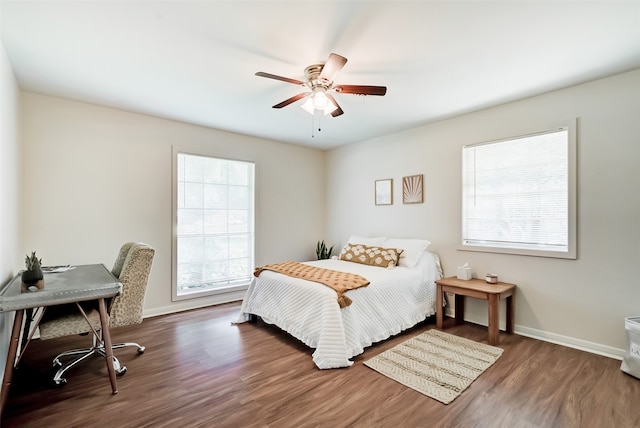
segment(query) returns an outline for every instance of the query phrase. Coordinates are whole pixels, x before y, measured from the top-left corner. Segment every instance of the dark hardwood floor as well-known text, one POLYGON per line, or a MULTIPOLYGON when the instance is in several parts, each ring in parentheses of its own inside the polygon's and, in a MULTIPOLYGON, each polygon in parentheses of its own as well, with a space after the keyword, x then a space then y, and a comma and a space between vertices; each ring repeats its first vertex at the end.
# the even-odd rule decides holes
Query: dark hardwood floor
MULTIPOLYGON (((505 349, 503 356, 451 404, 444 405, 387 378, 363 365, 363 361, 435 325, 423 323, 397 336, 368 348, 348 369, 318 370, 311 360, 311 350, 292 337, 265 323, 232 325, 239 311, 239 303, 225 305, 147 319, 140 325, 112 330, 114 342, 136 340, 148 348, 142 356, 131 349, 116 352, 129 371, 118 379, 119 393, 112 396, 103 359, 96 358, 69 371, 67 385, 60 388, 51 386, 51 357, 64 350, 86 345, 88 337, 73 337, 33 342, 16 372, 2 421, 4 427, 274 427, 640 427, 640 381, 619 371, 620 361, 516 335, 500 334, 500 347, 505 349)), ((469 324, 455 326, 447 319, 447 332, 486 343, 487 331, 485 327, 469 324)))

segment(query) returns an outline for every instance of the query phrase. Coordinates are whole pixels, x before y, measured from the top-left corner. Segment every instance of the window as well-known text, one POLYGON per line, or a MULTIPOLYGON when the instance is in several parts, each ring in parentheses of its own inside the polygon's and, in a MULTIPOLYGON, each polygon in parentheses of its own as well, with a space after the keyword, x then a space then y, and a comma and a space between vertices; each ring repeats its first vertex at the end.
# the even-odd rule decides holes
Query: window
POLYGON ((462 228, 462 244, 461 249, 565 258, 575 258, 575 140, 574 125, 553 130, 499 141, 463 147, 462 166, 463 177, 462 228))
POLYGON ((173 296, 174 300, 238 290, 247 286, 250 282, 254 266, 254 163, 239 161, 176 152, 174 156, 175 187, 174 208, 174 243, 173 296))

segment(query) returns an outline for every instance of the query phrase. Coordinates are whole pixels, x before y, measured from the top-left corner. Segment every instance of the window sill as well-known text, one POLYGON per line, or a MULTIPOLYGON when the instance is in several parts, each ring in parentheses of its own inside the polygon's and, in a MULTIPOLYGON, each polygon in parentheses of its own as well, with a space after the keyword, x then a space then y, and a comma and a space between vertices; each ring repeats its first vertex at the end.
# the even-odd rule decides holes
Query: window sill
POLYGON ((457 247, 457 251, 468 251, 477 252, 494 253, 514 255, 519 255, 535 257, 539 257, 554 258, 575 260, 577 257, 575 250, 563 251, 534 250, 528 249, 506 248, 500 247, 478 246, 466 245, 461 245, 457 247))
POLYGON ((240 291, 244 291, 248 289, 249 283, 244 284, 225 287, 216 288, 212 289, 194 291, 172 296, 172 301, 180 301, 184 300, 201 298, 210 296, 214 295, 227 294, 234 293, 240 291))

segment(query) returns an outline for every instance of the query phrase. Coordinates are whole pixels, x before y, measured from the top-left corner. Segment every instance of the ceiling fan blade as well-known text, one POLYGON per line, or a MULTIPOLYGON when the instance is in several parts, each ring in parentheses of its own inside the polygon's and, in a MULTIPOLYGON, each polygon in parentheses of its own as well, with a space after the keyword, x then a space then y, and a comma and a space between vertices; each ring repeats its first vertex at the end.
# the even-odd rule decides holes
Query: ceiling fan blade
POLYGON ((347 58, 346 58, 334 53, 331 53, 327 61, 324 65, 321 72, 320 77, 321 79, 325 79, 330 82, 333 82, 336 74, 343 68, 347 61, 347 58))
POLYGON ((276 109, 282 108, 299 100, 307 96, 310 93, 300 93, 284 101, 273 106, 273 108, 278 108, 276 109))
POLYGON ((385 96, 387 88, 384 86, 377 86, 355 85, 339 85, 334 88, 336 92, 340 93, 351 94, 366 95, 370 95, 385 96))
POLYGON ((344 112, 339 105, 336 100, 331 94, 327 93, 326 94, 327 98, 329 98, 332 103, 338 108, 331 113, 332 117, 336 117, 343 114, 344 112))
POLYGON ((274 79, 294 84, 299 85, 304 85, 305 83, 301 81, 294 79, 280 76, 268 73, 262 72, 258 72, 254 74, 257 76, 274 79))

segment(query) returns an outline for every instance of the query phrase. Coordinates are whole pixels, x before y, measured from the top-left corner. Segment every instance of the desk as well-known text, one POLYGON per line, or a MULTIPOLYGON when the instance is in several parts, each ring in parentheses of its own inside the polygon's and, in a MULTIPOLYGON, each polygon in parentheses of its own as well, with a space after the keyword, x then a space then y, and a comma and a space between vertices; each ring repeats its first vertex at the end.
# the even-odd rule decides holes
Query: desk
POLYGON ((109 317, 105 300, 121 294, 122 285, 103 264, 98 264, 77 266, 73 269, 63 272, 45 274, 45 288, 39 291, 21 292, 21 278, 19 274, 9 283, 0 290, 0 312, 16 311, 6 364, 0 402, 0 418, 7 399, 17 356, 24 352, 24 348, 19 350, 20 337, 25 311, 30 311, 36 308, 94 300, 98 300, 101 325, 107 358, 106 363, 113 394, 117 394, 117 387, 116 376, 113 364, 112 346, 109 329, 109 317))
POLYGON ((441 330, 443 326, 443 308, 442 301, 444 292, 455 293, 454 302, 456 323, 464 320, 464 298, 465 296, 488 300, 488 343, 491 345, 497 345, 499 341, 499 300, 506 299, 506 332, 512 335, 514 324, 514 305, 515 285, 506 283, 499 282, 495 284, 491 284, 479 279, 461 280, 454 277, 449 277, 435 281, 437 285, 436 308, 436 327, 441 330))

